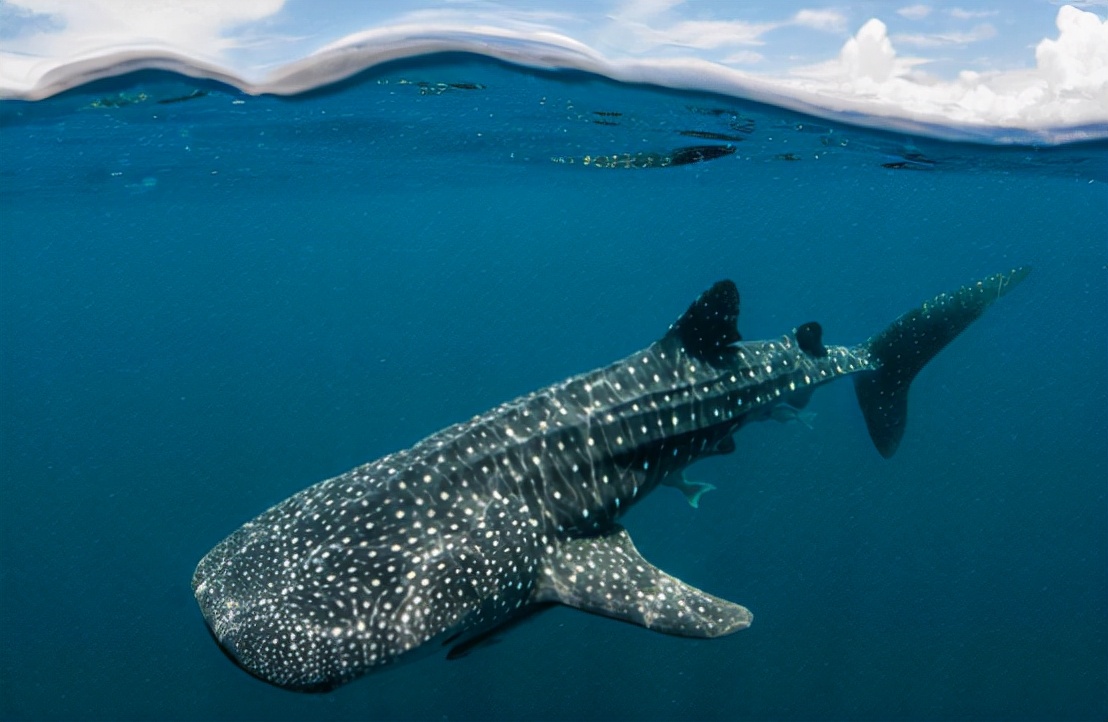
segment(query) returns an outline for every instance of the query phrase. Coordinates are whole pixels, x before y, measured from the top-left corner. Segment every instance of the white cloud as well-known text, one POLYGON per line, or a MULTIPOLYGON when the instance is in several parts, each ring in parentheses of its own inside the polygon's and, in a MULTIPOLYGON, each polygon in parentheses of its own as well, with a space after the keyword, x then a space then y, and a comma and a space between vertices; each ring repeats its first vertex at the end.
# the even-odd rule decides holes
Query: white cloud
POLYGON ((900 8, 896 12, 903 17, 912 20, 920 20, 925 18, 933 11, 929 5, 917 4, 900 8))
POLYGON ((988 17, 992 17, 998 15, 1000 11, 994 10, 967 10, 955 7, 948 10, 947 14, 956 19, 978 19, 988 17))
POLYGON ((843 32, 847 26, 847 21, 845 16, 838 11, 822 9, 817 10, 803 9, 794 14, 789 24, 807 27, 813 29, 834 32, 843 32))
MULTIPOLYGON (((750 22, 738 20, 686 20, 665 24, 653 15, 660 9, 669 9, 676 4, 662 0, 644 0, 621 6, 619 13, 609 16, 615 26, 606 29, 599 41, 610 47, 642 55, 662 47, 677 47, 708 51, 765 45, 765 34, 780 28, 794 26, 829 32, 841 32, 846 29, 846 17, 837 11, 802 9, 785 21, 750 22)), ((716 59, 724 63, 747 63, 765 61, 764 55, 741 51, 716 59)))
POLYGON ((682 21, 659 32, 659 36, 668 44, 677 44, 689 47, 708 49, 737 45, 755 45, 762 44, 761 36, 776 26, 770 23, 752 23, 740 21, 682 21))
POLYGON ((659 26, 646 22, 613 17, 610 24, 592 40, 607 50, 641 56, 659 53, 666 49, 678 48, 686 50, 713 52, 738 47, 762 44, 761 36, 775 26, 768 24, 737 21, 689 20, 659 26))
POLYGON ((839 82, 861 81, 863 85, 883 82, 906 74, 921 61, 917 59, 899 58, 888 36, 886 24, 874 17, 868 21, 843 46, 837 59, 816 65, 797 69, 792 74, 798 77, 815 78, 839 82))
POLYGON ((732 54, 722 59, 722 62, 731 65, 748 65, 761 63, 765 61, 765 56, 755 51, 743 50, 732 54))
POLYGON ((1079 8, 1108 8, 1108 0, 1048 0, 1055 5, 1070 5, 1079 8))
POLYGON ((1104 104, 1108 106, 1108 20, 1100 21, 1095 14, 1081 11, 1071 6, 1063 6, 1059 10, 1056 20, 1059 36, 1057 40, 1043 39, 1036 48, 1036 59, 1039 71, 1053 92, 1068 95, 1077 93, 1097 98, 1104 104))
MULTIPOLYGON (((0 97, 13 95, 39 97, 63 90, 81 81, 109 75, 117 63, 145 61, 144 66, 176 69, 233 82, 234 72, 227 68, 230 51, 258 43, 258 39, 249 37, 250 26, 280 12, 285 0, 176 0, 172 2, 148 2, 141 0, 0 0, 5 9, 3 44, 0 54, 0 97), (43 85, 54 69, 67 64, 72 71, 43 85)), ((265 40, 278 40, 272 33, 265 40)))
POLYGON ((840 53, 840 62, 847 76, 854 79, 867 78, 881 82, 891 77, 895 69, 896 52, 887 36, 887 29, 884 23, 876 19, 870 19, 858 32, 854 37, 847 41, 840 53))
POLYGON ((1094 14, 1064 5, 1057 14, 1058 39, 1043 39, 1036 48, 1036 69, 981 73, 963 71, 953 82, 936 79, 915 68, 926 61, 899 57, 883 23, 875 19, 869 21, 845 44, 836 60, 795 71, 792 78, 781 79, 782 84, 800 92, 803 99, 832 108, 927 121, 941 125, 955 123, 1021 128, 1042 128, 1108 122, 1108 20, 1101 20, 1094 14))
POLYGON ((916 47, 963 46, 995 37, 997 33, 995 27, 987 23, 976 26, 967 32, 953 32, 922 34, 899 34, 892 37, 898 44, 916 47))
POLYGON ((635 19, 640 20, 665 13, 682 4, 685 0, 624 0, 612 14, 613 16, 628 19, 635 19))
POLYGON ((272 16, 282 9, 285 0, 236 0, 232 2, 217 0, 175 0, 171 2, 150 2, 140 0, 7 0, 8 5, 32 14, 51 16, 62 29, 58 32, 35 33, 7 42, 5 49, 38 56, 75 55, 97 49, 152 44, 175 47, 188 52, 214 58, 237 44, 225 34, 230 29, 272 16))

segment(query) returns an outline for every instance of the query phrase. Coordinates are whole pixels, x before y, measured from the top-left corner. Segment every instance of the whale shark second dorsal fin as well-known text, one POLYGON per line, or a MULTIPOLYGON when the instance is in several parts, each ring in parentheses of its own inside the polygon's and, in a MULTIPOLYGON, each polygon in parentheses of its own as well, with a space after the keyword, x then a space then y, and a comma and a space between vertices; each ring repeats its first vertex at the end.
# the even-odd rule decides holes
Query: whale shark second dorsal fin
POLYGON ((689 354, 701 359, 710 360, 724 352, 742 339, 737 327, 739 311, 739 292, 733 281, 724 280, 718 282, 700 296, 676 322, 671 325, 663 341, 677 341, 689 354))
POLYGON ((822 342, 822 328, 819 323, 812 321, 804 324, 794 330, 794 335, 802 351, 814 358, 821 358, 827 356, 827 351, 822 342))

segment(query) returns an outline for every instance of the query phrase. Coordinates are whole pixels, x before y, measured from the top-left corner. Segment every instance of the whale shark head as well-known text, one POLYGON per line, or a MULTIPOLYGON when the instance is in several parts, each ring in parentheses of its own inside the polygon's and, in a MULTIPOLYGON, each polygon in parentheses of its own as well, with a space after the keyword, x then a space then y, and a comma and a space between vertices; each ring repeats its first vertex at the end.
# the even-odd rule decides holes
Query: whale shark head
POLYGON ((534 585, 544 536, 525 521, 508 518, 507 507, 491 513, 488 501, 476 495, 432 490, 423 479, 431 475, 411 465, 403 469, 395 456, 316 485, 274 507, 224 540, 201 561, 194 575, 193 590, 213 635, 228 656, 254 676, 286 688, 307 691, 325 691, 393 660, 437 637, 446 638, 459 629, 481 628, 489 620, 499 620, 521 608, 534 585), (496 527, 477 516, 496 513, 496 527))

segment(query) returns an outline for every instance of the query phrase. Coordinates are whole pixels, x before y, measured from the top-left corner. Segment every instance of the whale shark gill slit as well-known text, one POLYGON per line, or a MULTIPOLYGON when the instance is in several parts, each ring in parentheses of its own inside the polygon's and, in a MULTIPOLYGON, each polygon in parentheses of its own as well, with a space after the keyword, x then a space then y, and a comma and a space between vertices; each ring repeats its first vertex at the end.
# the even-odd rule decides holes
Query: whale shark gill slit
POLYGON ((810 322, 773 340, 745 341, 738 332, 739 295, 734 283, 722 280, 700 296, 657 342, 609 365, 556 383, 436 433, 412 446, 302 490, 240 527, 206 554, 195 570, 191 586, 212 636, 236 664, 260 680, 294 691, 324 692, 422 651, 450 649, 452 659, 492 641, 510 627, 557 603, 668 634, 700 638, 718 637, 748 627, 753 617, 745 607, 709 594, 653 566, 640 555, 619 520, 627 510, 660 485, 676 487, 694 507, 711 484, 687 480, 683 471, 698 459, 734 451, 733 435, 746 424, 772 419, 807 423, 811 415, 801 411, 815 387, 852 375, 870 436, 881 455, 892 456, 904 435, 909 385, 928 361, 1029 273, 1020 267, 931 299, 857 347, 825 345, 821 326, 810 322))

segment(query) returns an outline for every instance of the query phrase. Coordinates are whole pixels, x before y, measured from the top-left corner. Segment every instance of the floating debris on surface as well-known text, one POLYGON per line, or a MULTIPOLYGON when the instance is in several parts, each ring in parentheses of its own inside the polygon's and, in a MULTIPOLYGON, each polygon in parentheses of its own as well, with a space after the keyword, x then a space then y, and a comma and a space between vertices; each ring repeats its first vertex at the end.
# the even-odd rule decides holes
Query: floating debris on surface
MULTIPOLYGON (((658 113, 653 107, 622 106, 614 96, 601 106, 568 96, 556 97, 535 96, 540 114, 553 113, 565 138, 538 152, 525 150, 527 139, 505 155, 514 162, 550 159, 553 163, 608 168, 662 168, 696 164, 736 154, 746 161, 814 161, 848 149, 852 154, 871 152, 870 165, 888 170, 946 170, 958 165, 950 157, 928 150, 926 155, 913 143, 887 141, 862 144, 850 129, 810 118, 767 118, 749 109, 723 105, 680 105, 658 113), (612 148, 609 153, 581 154, 580 148, 612 148)), ((196 88, 174 83, 87 96, 83 108, 127 114, 126 107, 144 105, 134 117, 145 117, 141 110, 156 111, 149 116, 156 119, 165 115, 161 107, 225 95, 233 106, 247 102, 245 94, 227 93, 217 87, 196 88)), ((408 103, 416 94, 434 96, 445 94, 497 90, 497 85, 466 81, 432 81, 420 78, 391 76, 375 80, 379 86, 407 86, 403 89, 390 87, 387 92, 408 103)), ((526 123, 510 130, 497 125, 499 118, 484 121, 475 136, 481 138, 504 132, 513 133, 525 132, 526 123)), ((319 122, 329 133, 350 120, 326 118, 319 122)), ((198 103, 200 109, 211 109, 218 104, 198 103)), ((301 135, 307 126, 300 124, 295 131, 301 135)))
POLYGON ((745 140, 745 137, 709 131, 689 130, 682 130, 677 133, 683 136, 692 137, 700 139, 725 141, 732 142, 741 142, 745 140))
POLYGON ((117 109, 150 102, 155 104, 164 105, 180 103, 206 97, 212 94, 210 90, 195 89, 190 92, 182 95, 174 95, 163 97, 156 94, 144 92, 121 92, 96 98, 82 109, 117 109))
POLYGON ((882 163, 881 167, 888 169, 929 170, 935 169, 937 162, 918 153, 907 153, 899 160, 882 163))
POLYGON ((152 97, 144 92, 138 92, 132 93, 124 92, 120 92, 115 94, 98 98, 92 101, 86 108, 95 109, 113 109, 125 107, 145 102, 152 97))
POLYGON ((185 95, 156 100, 156 104, 171 104, 184 102, 205 97, 209 95, 208 91, 197 89, 190 93, 185 95))
POLYGON ((737 112, 729 109, 714 107, 706 107, 687 105, 686 109, 696 114, 713 116, 718 117, 726 115, 738 115, 737 112))
POLYGON ((749 134, 754 132, 756 125, 754 119, 748 117, 735 110, 725 108, 692 106, 685 106, 687 110, 695 114, 709 116, 719 118, 727 118, 729 129, 740 133, 749 134))
POLYGON ((737 116, 728 122, 728 127, 732 130, 746 134, 750 134, 754 132, 755 128, 755 122, 753 119, 735 115, 737 116))
POLYGON ((703 162, 733 154, 735 150, 734 146, 704 145, 680 148, 672 152, 670 165, 684 165, 703 162))
POLYGON ((704 162, 733 154, 735 150, 734 146, 703 145, 678 148, 666 153, 646 152, 603 155, 589 155, 579 158, 567 156, 558 156, 550 158, 554 163, 571 165, 576 164, 604 168, 660 168, 685 165, 704 162))
MULTIPOLYGON (((421 81, 402 78, 391 81, 397 85, 411 85, 417 87, 421 95, 440 95, 454 90, 467 91, 486 90, 487 86, 481 83, 463 82, 437 82, 421 81)), ((378 79, 377 85, 386 85, 390 84, 390 79, 378 79)))
POLYGON ((474 83, 437 83, 417 82, 421 95, 440 95, 446 92, 454 90, 463 90, 467 91, 480 90, 484 90, 486 86, 474 83))

